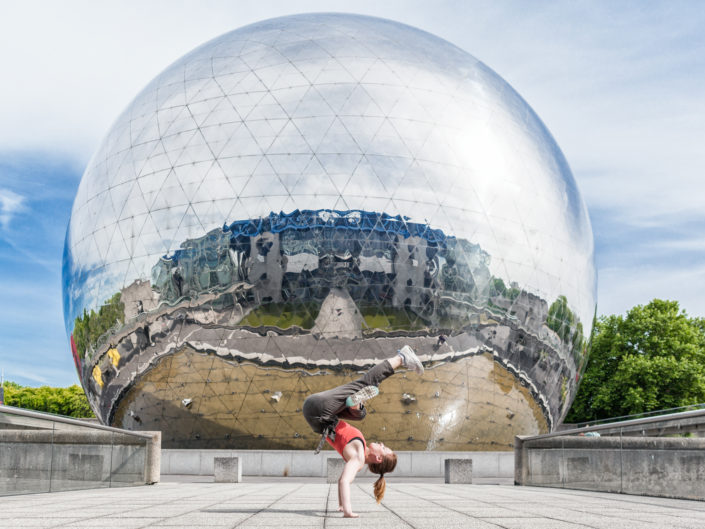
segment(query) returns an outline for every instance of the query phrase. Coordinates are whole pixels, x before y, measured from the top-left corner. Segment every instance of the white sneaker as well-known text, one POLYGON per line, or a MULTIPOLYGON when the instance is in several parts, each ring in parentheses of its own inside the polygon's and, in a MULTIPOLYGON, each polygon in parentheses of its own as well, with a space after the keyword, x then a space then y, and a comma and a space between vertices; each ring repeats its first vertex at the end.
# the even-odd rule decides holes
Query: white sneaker
POLYGON ((410 346, 404 345, 398 352, 402 358, 402 365, 416 372, 417 374, 422 375, 424 372, 424 368, 420 360, 416 354, 410 346))
POLYGON ((378 387, 374 386, 366 386, 347 398, 346 401, 346 406, 351 408, 368 400, 378 395, 379 391, 378 387))

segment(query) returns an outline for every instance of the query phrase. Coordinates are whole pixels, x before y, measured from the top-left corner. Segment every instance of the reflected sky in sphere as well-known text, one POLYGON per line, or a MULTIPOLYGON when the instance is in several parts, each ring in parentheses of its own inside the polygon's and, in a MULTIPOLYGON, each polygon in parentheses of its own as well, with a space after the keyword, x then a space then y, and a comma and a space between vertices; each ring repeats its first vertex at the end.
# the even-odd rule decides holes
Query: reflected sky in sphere
POLYGON ((78 314, 98 306, 117 291, 138 279, 146 279, 158 257, 173 253, 181 243, 232 221, 303 209, 364 210, 402 216, 480 245, 491 256, 490 273, 551 301, 564 294, 589 333, 595 305, 595 278, 592 232, 585 207, 567 163, 547 129, 523 99, 493 71, 466 52, 428 33, 388 20, 352 15, 317 14, 286 17, 256 23, 216 38, 183 57, 154 79, 118 118, 88 165, 77 194, 67 235, 64 260, 65 318, 69 333, 78 314))

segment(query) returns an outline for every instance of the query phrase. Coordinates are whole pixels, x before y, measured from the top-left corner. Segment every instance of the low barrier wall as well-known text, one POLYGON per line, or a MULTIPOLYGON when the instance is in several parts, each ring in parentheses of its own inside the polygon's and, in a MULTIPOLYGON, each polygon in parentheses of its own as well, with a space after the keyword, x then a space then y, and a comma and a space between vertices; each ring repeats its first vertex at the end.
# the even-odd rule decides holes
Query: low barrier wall
POLYGON ((161 432, 154 432, 151 439, 116 432, 88 429, 53 430, 27 429, 0 429, 0 495, 134 485, 159 482, 161 432))
POLYGON ((536 439, 515 438, 515 485, 542 486, 688 499, 705 500, 705 439, 694 438, 642 437, 598 437, 558 436, 536 439))
MULTIPOLYGON (((308 451, 264 450, 211 450, 163 449, 161 456, 161 475, 214 475, 214 457, 238 457, 242 463, 242 475, 264 476, 326 477, 327 468, 326 463, 328 458, 340 458, 336 452, 327 449, 318 454, 308 451)), ((511 478, 514 473, 514 454, 510 452, 431 452, 397 451, 398 463, 392 477, 444 477, 444 459, 449 458, 460 459, 464 458, 473 460, 473 478, 511 478)), ((361 475, 373 475, 365 468, 361 475)))

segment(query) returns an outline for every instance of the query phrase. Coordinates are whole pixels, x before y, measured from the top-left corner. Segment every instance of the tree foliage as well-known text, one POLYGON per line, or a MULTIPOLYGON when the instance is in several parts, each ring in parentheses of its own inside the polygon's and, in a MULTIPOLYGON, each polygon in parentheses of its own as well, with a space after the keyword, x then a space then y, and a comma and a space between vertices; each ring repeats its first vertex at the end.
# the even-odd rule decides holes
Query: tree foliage
POLYGON ((73 335, 80 358, 84 358, 87 348, 94 345, 100 337, 118 322, 124 323, 124 303, 121 302, 121 293, 118 292, 109 299, 99 308, 98 313, 91 309, 90 313, 84 309, 83 315, 75 319, 73 335))
POLYGON ((557 300, 550 306, 547 317, 547 325, 558 334, 562 341, 567 342, 570 337, 572 328, 576 318, 568 306, 567 299, 563 294, 557 298, 557 300))
POLYGON ((46 386, 38 387, 25 387, 13 382, 8 381, 3 384, 5 401, 6 405, 78 418, 90 418, 94 416, 84 392, 80 386, 74 385, 64 388, 59 388, 46 386))
POLYGON ((514 286, 507 288, 504 282, 501 278, 492 277, 490 281, 490 286, 489 295, 493 297, 500 296, 513 300, 517 298, 521 292, 521 291, 518 287, 514 286))
POLYGON ((583 326, 576 315, 569 308, 566 296, 560 295, 551 305, 548 311, 546 323, 548 327, 554 331, 564 343, 570 344, 572 354, 574 355, 576 362, 580 363, 587 345, 583 332, 583 326))
POLYGON ((600 318, 597 323, 589 360, 582 382, 566 421, 579 422, 635 414, 705 402, 705 319, 691 318, 679 308, 678 302, 655 299, 648 304, 632 308, 625 317, 613 315, 600 318))

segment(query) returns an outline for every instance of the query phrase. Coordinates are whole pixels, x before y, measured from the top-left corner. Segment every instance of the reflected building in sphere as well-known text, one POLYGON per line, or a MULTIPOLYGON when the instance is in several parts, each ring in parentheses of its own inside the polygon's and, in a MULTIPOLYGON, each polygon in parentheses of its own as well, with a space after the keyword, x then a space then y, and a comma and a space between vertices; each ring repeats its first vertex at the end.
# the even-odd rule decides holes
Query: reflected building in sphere
POLYGON ((230 32, 195 49, 159 74, 120 115, 88 165, 77 193, 66 238, 63 273, 65 320, 78 373, 94 411, 103 423, 130 429, 162 430, 165 447, 314 449, 317 440, 300 413, 305 396, 348 381, 409 343, 428 367, 425 376, 399 374, 385 382, 362 427, 368 437, 400 450, 510 450, 514 435, 551 431, 560 423, 572 401, 584 362, 595 311, 595 277, 592 234, 587 212, 569 168, 553 138, 526 102, 492 70, 464 51, 432 35, 392 21, 353 15, 313 14, 267 20, 230 32))

